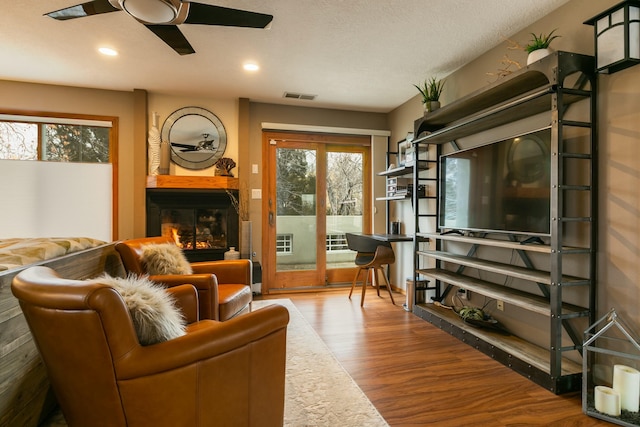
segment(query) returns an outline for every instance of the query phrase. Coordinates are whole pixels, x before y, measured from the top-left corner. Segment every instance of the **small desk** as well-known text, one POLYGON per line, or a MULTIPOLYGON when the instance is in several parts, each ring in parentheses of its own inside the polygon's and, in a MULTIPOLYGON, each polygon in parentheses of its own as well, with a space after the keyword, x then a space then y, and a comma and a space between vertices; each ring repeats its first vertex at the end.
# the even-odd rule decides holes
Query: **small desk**
MULTIPOLYGON (((381 241, 393 243, 396 242, 413 242, 413 236, 409 236, 404 234, 364 234, 362 235, 368 236, 374 239, 381 241)), ((403 308, 407 311, 411 311, 409 300, 410 297, 408 292, 406 293, 407 301, 403 304, 403 308)), ((387 277, 389 274, 389 270, 387 270, 387 277)), ((413 296, 411 299, 413 300, 413 296)))
POLYGON ((402 234, 382 234, 376 233, 374 234, 362 234, 368 236, 380 241, 389 242, 413 242, 413 236, 402 234))

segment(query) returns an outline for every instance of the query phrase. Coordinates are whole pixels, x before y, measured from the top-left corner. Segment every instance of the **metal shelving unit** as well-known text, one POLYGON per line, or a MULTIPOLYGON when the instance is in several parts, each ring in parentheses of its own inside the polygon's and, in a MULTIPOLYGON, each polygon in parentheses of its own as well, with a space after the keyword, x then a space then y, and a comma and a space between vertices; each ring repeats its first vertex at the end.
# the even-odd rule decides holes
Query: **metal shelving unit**
MULTIPOLYGON (((557 394, 581 389, 581 365, 566 355, 570 352, 582 353, 581 323, 593 324, 596 309, 597 181, 596 78, 594 57, 565 52, 556 52, 494 83, 415 121, 415 145, 441 146, 450 142, 456 150, 458 139, 541 114, 549 118, 551 133, 550 236, 546 244, 527 244, 531 236, 520 234, 483 233, 443 234, 447 230, 423 231, 419 225, 419 209, 414 195, 416 217, 415 256, 416 278, 423 275, 435 281, 434 300, 441 301, 455 288, 461 287, 545 317, 549 323, 549 346, 534 345, 524 337, 495 333, 470 326, 449 310, 444 310, 429 302, 414 305, 414 313, 433 323, 557 394), (503 286, 506 281, 482 280, 465 274, 465 269, 475 269, 505 278, 516 278, 530 284, 525 291, 503 286), (510 251, 518 256, 524 267, 482 259, 477 254, 479 248, 489 248, 493 251, 510 251), (562 292, 567 289, 577 289, 586 304, 568 304, 562 292), (566 274, 566 264, 585 265, 579 275, 566 274), (544 254, 545 265, 533 266, 530 253, 544 254), (466 254, 450 253, 445 249, 448 244, 469 249, 466 254), (424 249, 425 239, 435 242, 435 249, 424 249), (425 258, 431 265, 425 268, 425 258)), ((419 185, 418 177, 414 172, 414 188, 419 185)))
MULTIPOLYGON (((382 176, 388 179, 394 177, 409 178, 413 184, 410 190, 405 193, 396 195, 388 195, 381 197, 377 197, 376 200, 381 201, 386 201, 387 234, 389 231, 389 202, 396 201, 411 200, 415 207, 416 200, 415 197, 422 199, 426 197, 420 195, 420 192, 413 191, 419 186, 416 183, 416 177, 419 177, 422 172, 427 170, 437 162, 429 160, 421 160, 413 161, 409 163, 394 167, 389 166, 393 164, 398 164, 401 160, 399 154, 398 146, 407 140, 401 140, 392 147, 390 140, 388 143, 388 149, 386 155, 386 161, 387 169, 376 174, 382 176)), ((423 184, 421 178, 417 178, 421 187, 423 184)))
MULTIPOLYGON (((429 156, 428 147, 412 143, 414 149, 415 157, 412 161, 404 163, 400 155, 400 144, 404 143, 406 139, 396 142, 394 147, 389 140, 388 145, 386 162, 387 170, 377 173, 378 176, 391 177, 409 177, 413 183, 411 190, 407 194, 397 195, 387 195, 383 197, 377 197, 376 200, 386 201, 387 234, 389 230, 389 222, 390 202, 407 200, 411 201, 414 214, 414 232, 409 234, 413 235, 414 244, 424 248, 432 240, 425 237, 420 237, 419 232, 424 231, 434 231, 436 214, 437 210, 434 206, 424 206, 429 201, 437 204, 437 173, 439 148, 435 148, 435 154, 431 153, 433 159, 423 159, 424 155, 429 156), (425 224, 425 219, 432 218, 432 224, 425 224), (401 166, 390 167, 391 164, 398 164, 402 162, 401 166), (429 213, 424 211, 430 209, 429 213)), ((414 285, 412 289, 407 289, 407 292, 421 293, 425 294, 429 291, 439 291, 433 284, 429 286, 429 280, 421 274, 414 267, 412 277, 414 285)), ((409 297, 404 309, 413 310, 408 301, 417 301, 409 297)), ((421 262, 416 257, 413 262, 421 262)))

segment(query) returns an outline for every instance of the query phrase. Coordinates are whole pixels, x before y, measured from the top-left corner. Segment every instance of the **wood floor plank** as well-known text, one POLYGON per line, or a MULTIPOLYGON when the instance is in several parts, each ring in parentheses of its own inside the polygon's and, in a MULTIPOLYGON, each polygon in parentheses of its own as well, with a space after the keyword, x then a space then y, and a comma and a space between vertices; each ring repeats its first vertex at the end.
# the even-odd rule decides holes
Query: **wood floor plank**
POLYGON ((394 294, 397 305, 392 305, 387 294, 377 298, 374 292, 367 292, 364 308, 360 307, 359 295, 349 300, 346 291, 280 294, 262 298, 290 298, 299 310, 391 426, 510 426, 574 426, 578 427, 607 426, 612 424, 582 414, 580 393, 557 396, 422 319, 402 309, 403 295, 394 294))

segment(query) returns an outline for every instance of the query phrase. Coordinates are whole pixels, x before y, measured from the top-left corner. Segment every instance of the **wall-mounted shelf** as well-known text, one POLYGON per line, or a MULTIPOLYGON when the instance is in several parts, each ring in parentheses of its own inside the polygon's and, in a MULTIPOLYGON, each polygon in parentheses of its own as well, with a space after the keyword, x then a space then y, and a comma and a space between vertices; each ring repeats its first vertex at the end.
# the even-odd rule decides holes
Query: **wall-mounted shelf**
POLYGON ((581 383, 581 365, 569 359, 563 358, 562 367, 557 376, 551 374, 555 369, 550 366, 550 351, 514 335, 498 331, 477 328, 461 320, 459 316, 449 310, 437 307, 433 304, 422 304, 420 308, 420 317, 426 320, 465 343, 482 352, 497 361, 526 376, 547 389, 553 389, 560 386, 564 389, 572 389, 579 388, 581 383))
POLYGON ((407 200, 411 200, 411 194, 407 194, 403 195, 389 196, 377 197, 376 200, 381 201, 394 201, 407 200))
MULTIPOLYGON (((546 271, 539 270, 523 267, 482 259, 477 257, 460 255, 443 251, 418 251, 419 255, 428 256, 443 261, 474 268, 481 270, 500 274, 547 285, 551 285, 551 273, 546 271)), ((567 275, 562 275, 562 283, 569 284, 573 282, 584 282, 585 279, 567 275)))
MULTIPOLYGON (((412 163, 401 165, 403 166, 396 167, 377 173, 378 176, 394 177, 401 176, 408 176, 413 175, 414 171, 414 163, 412 163)), ((434 161, 422 160, 418 162, 418 167, 420 170, 424 170, 428 169, 430 164, 436 162, 434 161)))
MULTIPOLYGON (((503 240, 491 238, 483 238, 453 234, 423 233, 417 233, 422 237, 426 237, 434 239, 481 245, 533 252, 538 252, 547 254, 551 254, 551 246, 547 244, 543 244, 534 242, 503 240)), ((572 246, 562 246, 562 252, 566 254, 571 253, 583 253, 590 252, 592 249, 572 246)))
POLYGON ((565 106, 586 97, 590 97, 591 91, 585 88, 594 74, 589 68, 594 62, 594 57, 567 52, 558 51, 481 89, 472 93, 418 119, 414 123, 415 142, 427 142, 431 144, 440 144, 543 112, 548 111, 559 88, 562 88, 563 102, 565 106), (565 87, 564 78, 575 73, 581 73, 582 77, 575 82, 573 87, 565 87), (564 67, 560 70, 554 69, 556 65, 564 67), (584 72, 589 72, 591 76, 587 76, 584 72))
POLYGON ((146 188, 152 188, 167 189, 171 188, 180 189, 233 189, 237 190, 239 187, 239 178, 220 176, 187 176, 165 175, 153 175, 147 177, 146 188))
MULTIPOLYGON (((542 296, 496 284, 442 269, 426 269, 419 272, 437 280, 446 282, 473 292, 477 292, 487 297, 502 301, 505 303, 518 307, 549 317, 551 316, 551 309, 549 301, 542 296)), ((572 304, 562 303, 563 315, 585 316, 588 312, 588 308, 580 307, 572 304)))

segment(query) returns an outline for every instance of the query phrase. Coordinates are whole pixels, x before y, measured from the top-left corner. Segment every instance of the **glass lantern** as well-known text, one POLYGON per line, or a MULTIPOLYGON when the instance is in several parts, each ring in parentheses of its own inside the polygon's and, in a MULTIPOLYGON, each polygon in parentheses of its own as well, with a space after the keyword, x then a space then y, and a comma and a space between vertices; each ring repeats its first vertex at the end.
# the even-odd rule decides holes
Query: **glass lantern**
POLYGON ((585 414, 613 423, 626 426, 640 426, 640 347, 637 336, 627 324, 612 310, 588 328, 585 332, 583 347, 582 407, 585 414))

